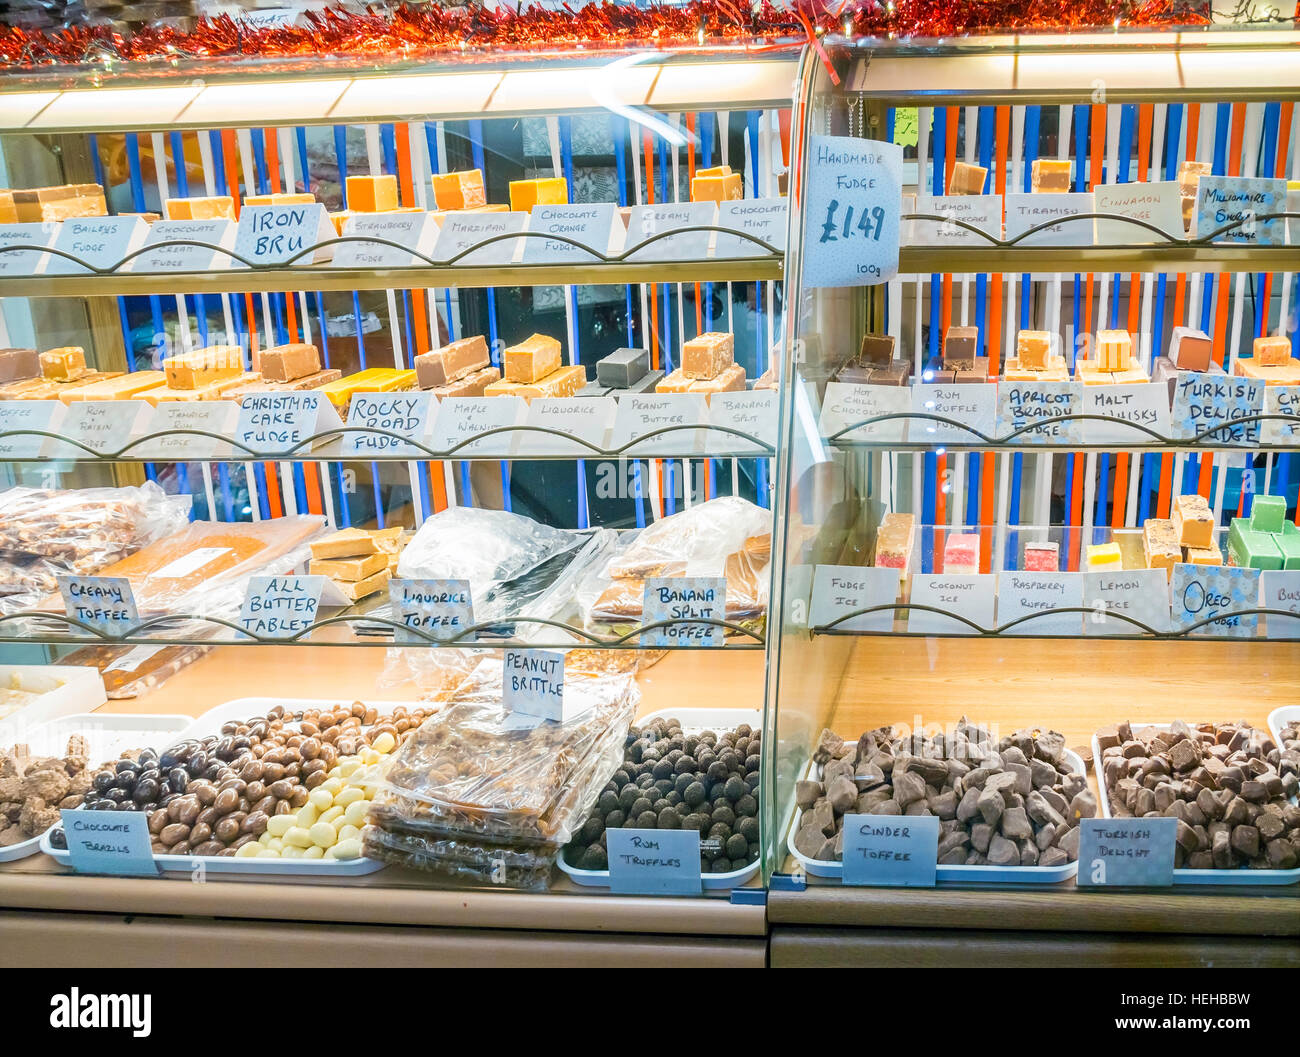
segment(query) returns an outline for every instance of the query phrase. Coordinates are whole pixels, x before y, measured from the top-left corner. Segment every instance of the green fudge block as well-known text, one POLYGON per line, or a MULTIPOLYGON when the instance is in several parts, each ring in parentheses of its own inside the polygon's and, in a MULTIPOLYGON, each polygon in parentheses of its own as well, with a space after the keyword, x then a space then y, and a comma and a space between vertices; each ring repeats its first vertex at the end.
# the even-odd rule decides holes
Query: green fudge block
POLYGON ((1278 537, 1252 529, 1250 521, 1243 518, 1234 518, 1231 523, 1228 542, 1229 559, 1233 565, 1264 570, 1278 570, 1283 568, 1283 558, 1276 542, 1278 537))
POLYGON ((1273 536, 1274 541, 1278 547, 1283 557, 1283 569, 1290 570, 1300 570, 1300 528, 1290 521, 1284 521, 1282 533, 1273 536))
POLYGON ((1257 532, 1268 533, 1281 533, 1286 519, 1286 502, 1284 497, 1264 494, 1255 496, 1251 510, 1250 523, 1249 527, 1257 532))

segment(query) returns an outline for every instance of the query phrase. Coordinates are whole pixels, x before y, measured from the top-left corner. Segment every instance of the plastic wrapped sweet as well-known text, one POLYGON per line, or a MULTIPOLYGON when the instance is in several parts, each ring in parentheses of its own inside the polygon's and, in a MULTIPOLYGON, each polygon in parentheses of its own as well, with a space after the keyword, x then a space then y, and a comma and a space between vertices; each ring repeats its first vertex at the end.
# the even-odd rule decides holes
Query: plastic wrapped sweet
POLYGON ((136 698, 160 685, 179 671, 211 651, 212 646, 190 645, 168 646, 126 646, 93 645, 80 648, 60 661, 64 665, 95 666, 99 670, 108 699, 114 700, 136 698))
POLYGON ((519 889, 543 889, 548 887, 556 856, 555 851, 478 841, 461 837, 440 837, 390 831, 371 825, 363 830, 362 851, 369 858, 438 875, 457 882, 509 887, 519 889))

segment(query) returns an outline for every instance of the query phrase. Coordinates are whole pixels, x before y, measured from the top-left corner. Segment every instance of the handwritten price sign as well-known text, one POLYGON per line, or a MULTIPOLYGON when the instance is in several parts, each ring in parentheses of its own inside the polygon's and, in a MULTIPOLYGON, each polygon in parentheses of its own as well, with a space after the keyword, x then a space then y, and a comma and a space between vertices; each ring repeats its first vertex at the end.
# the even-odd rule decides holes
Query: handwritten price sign
POLYGON ((901 188, 902 149, 899 145, 851 137, 813 137, 810 144, 811 162, 807 196, 808 203, 804 279, 808 287, 834 287, 876 285, 892 279, 898 271, 901 188))

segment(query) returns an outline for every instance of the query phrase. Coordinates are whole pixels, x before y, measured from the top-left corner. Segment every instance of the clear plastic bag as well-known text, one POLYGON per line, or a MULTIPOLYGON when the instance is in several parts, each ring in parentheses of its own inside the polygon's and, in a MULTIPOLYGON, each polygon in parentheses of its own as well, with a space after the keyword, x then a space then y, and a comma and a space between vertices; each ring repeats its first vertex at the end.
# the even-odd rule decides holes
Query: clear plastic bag
POLYGON ((431 873, 462 883, 540 890, 548 886, 558 853, 555 849, 521 848, 457 837, 441 837, 395 831, 368 825, 363 832, 363 854, 370 859, 431 873))
POLYGON ((95 666, 99 671, 109 700, 136 698, 160 685, 183 668, 211 651, 211 646, 188 645, 168 646, 124 646, 94 645, 84 647, 61 659, 60 664, 83 666, 95 666))

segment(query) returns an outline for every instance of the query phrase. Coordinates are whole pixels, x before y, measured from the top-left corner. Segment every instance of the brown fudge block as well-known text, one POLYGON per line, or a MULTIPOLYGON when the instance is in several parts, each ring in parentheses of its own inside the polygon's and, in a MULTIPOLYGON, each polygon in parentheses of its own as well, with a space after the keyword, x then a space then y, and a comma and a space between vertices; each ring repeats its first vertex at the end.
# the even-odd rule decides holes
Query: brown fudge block
POLYGON ((682 348, 681 369, 688 378, 702 380, 715 378, 727 367, 734 363, 734 336, 729 333, 705 333, 685 342, 682 348))
POLYGON ((1071 162, 1067 159, 1040 159, 1033 160, 1031 175, 1033 193, 1062 193, 1071 191, 1071 162))
POLYGON ((13 199, 18 222, 59 221, 79 217, 107 216, 107 209, 103 188, 97 184, 74 184, 13 191, 13 199))
POLYGON ((954 384, 956 380, 955 376, 956 372, 949 370, 937 369, 939 370, 928 370, 923 373, 923 381, 932 384, 954 384))
POLYGON ((326 369, 307 376, 288 381, 271 382, 260 379, 241 384, 226 391, 224 398, 240 400, 245 396, 255 393, 309 391, 342 379, 342 372, 337 369, 326 369))
POLYGON ((1021 368, 1028 370, 1046 370, 1049 365, 1049 360, 1054 350, 1054 335, 1046 331, 1021 330, 1017 335, 1017 355, 1021 368))
POLYGON ((955 370, 961 367, 972 365, 978 354, 979 333, 977 327, 961 326, 951 326, 945 336, 943 350, 943 363, 946 368, 955 370))
POLYGON ((48 350, 41 353, 39 359, 41 376, 47 380, 62 381, 72 381, 80 378, 87 373, 84 350, 80 347, 70 346, 48 350))
POLYGON ((388 569, 388 555, 377 550, 373 554, 334 559, 312 559, 309 564, 309 574, 314 575, 324 575, 336 580, 351 582, 362 581, 380 571, 388 569))
POLYGON ((163 363, 168 386, 178 390, 197 389, 207 387, 224 380, 238 377, 243 371, 242 349, 238 346, 216 345, 175 356, 163 363))
POLYGON ((415 358, 415 366, 419 388, 426 389, 448 385, 487 366, 490 360, 488 347, 483 336, 477 335, 452 342, 438 349, 432 350, 415 358))
POLYGON ((971 367, 958 369, 953 372, 953 383, 962 384, 985 383, 990 382, 988 361, 987 357, 977 357, 971 367))
POLYGON ((12 224, 18 222, 18 216, 14 201, 14 192, 10 190, 0 190, 0 224, 12 224))
POLYGON ((1169 579, 1172 575, 1174 565, 1181 561, 1182 555, 1177 532, 1172 521, 1167 519, 1152 518, 1146 520, 1143 525, 1143 547, 1146 566, 1152 569, 1160 568, 1165 570, 1169 579))
POLYGON ((1186 494, 1176 497, 1171 514, 1171 525, 1176 534, 1177 541, 1180 546, 1195 549, 1214 549, 1214 519, 1207 500, 1199 494, 1186 494))
POLYGON ((949 182, 947 193, 951 195, 981 195, 986 181, 988 170, 983 167, 963 162, 955 162, 949 182))
POLYGON ((18 348, 0 349, 0 384, 27 378, 34 378, 41 375, 40 357, 36 349, 18 348))
POLYGON ((259 358, 259 370, 265 380, 279 382, 291 381, 321 372, 321 360, 319 351, 315 345, 299 343, 291 343, 263 350, 259 358))
POLYGON ((689 391, 693 393, 704 393, 706 398, 718 393, 744 391, 746 387, 746 374, 742 365, 733 363, 726 366, 714 378, 693 380, 690 387, 689 391))
POLYGON ((886 365, 894 359, 896 345, 894 335, 865 334, 861 343, 859 355, 859 361, 864 364, 877 365, 886 365))
POLYGON ((850 364, 840 369, 835 378, 835 381, 848 384, 867 384, 870 380, 873 372, 881 368, 863 366, 855 364, 850 364))
POLYGON ((1291 343, 1288 338, 1281 336, 1266 336, 1255 339, 1253 345, 1254 360, 1261 366, 1285 366, 1291 363, 1291 343))
POLYGON ((910 380, 911 364, 900 360, 893 362, 886 366, 872 369, 870 380, 870 384, 897 386, 907 386, 910 380))
POLYGON ((559 368, 562 362, 560 342, 555 339, 545 335, 535 333, 517 345, 505 349, 503 360, 506 383, 530 384, 544 379, 559 368))
POLYGON ((446 385, 433 387, 429 391, 439 400, 451 397, 484 396, 486 387, 501 380, 501 373, 499 368, 489 365, 446 385))
POLYGON ((1181 370, 1188 370, 1202 373, 1209 370, 1213 348, 1212 338, 1198 329, 1177 325, 1171 332, 1168 357, 1174 366, 1181 370))
POLYGON ((370 533, 360 529, 350 528, 341 530, 309 543, 312 559, 330 559, 367 556, 378 552, 377 542, 370 533))
POLYGON ((584 368, 579 364, 554 371, 539 381, 530 383, 516 383, 508 380, 492 382, 485 387, 484 396, 516 395, 528 401, 540 397, 562 397, 574 395, 587 381, 584 368))

